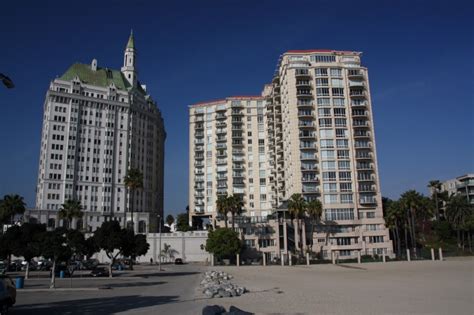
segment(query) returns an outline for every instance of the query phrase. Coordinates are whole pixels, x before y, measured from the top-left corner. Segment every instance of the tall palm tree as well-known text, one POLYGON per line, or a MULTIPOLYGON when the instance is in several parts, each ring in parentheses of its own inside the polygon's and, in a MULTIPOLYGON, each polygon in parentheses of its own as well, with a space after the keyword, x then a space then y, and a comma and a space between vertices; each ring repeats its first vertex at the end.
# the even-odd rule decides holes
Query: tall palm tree
POLYGON ((234 196, 232 195, 228 197, 228 203, 229 209, 231 213, 232 221, 232 229, 236 228, 235 227, 235 217, 236 215, 240 215, 242 212, 243 203, 240 197, 234 196))
MULTIPOLYGON (((403 223, 404 221, 404 211, 401 206, 399 201, 388 200, 386 210, 384 218, 387 226, 392 233, 395 242, 394 246, 396 246, 397 252, 397 256, 400 257, 401 255, 401 245, 400 228, 405 227, 403 223)), ((409 244, 406 243, 407 249, 409 244)))
POLYGON ((414 190, 409 190, 401 195, 400 202, 402 206, 407 212, 407 219, 408 227, 410 231, 410 237, 412 241, 412 247, 416 250, 416 213, 423 209, 423 196, 414 190))
POLYGON ((428 188, 430 188, 432 195, 432 197, 434 200, 436 212, 436 220, 439 221, 440 219, 439 203, 438 198, 439 193, 441 189, 441 182, 438 180, 431 180, 428 185, 428 188))
POLYGON ((11 194, 9 195, 5 195, 3 199, 0 204, 0 224, 8 223, 13 224, 14 216, 17 214, 24 214, 26 204, 22 196, 15 194, 11 194))
POLYGON ((62 206, 58 213, 59 220, 60 219, 64 219, 67 223, 67 227, 72 230, 72 220, 75 218, 82 218, 84 213, 82 212, 82 208, 81 204, 79 200, 74 200, 68 199, 62 206))
POLYGON ((217 201, 216 200, 217 213, 222 215, 224 218, 225 226, 227 229, 228 225, 228 219, 227 214, 229 211, 229 200, 227 195, 225 194, 221 195, 219 195, 217 201))
POLYGON ((466 223, 472 216, 474 211, 472 205, 469 204, 465 196, 459 195, 452 195, 449 199, 446 208, 446 213, 448 221, 451 223, 454 229, 457 233, 457 241, 459 249, 460 248, 465 246, 461 240, 461 232, 464 228, 466 223))
POLYGON ((299 245, 302 257, 303 255, 304 257, 304 251, 302 237, 301 219, 302 219, 305 213, 307 207, 307 203, 305 199, 303 198, 301 194, 296 193, 292 195, 288 201, 288 209, 291 215, 292 214, 296 219, 296 220, 298 227, 299 241, 299 245))
POLYGON ((314 228, 315 224, 319 224, 321 220, 322 212, 322 203, 317 199, 313 199, 307 203, 307 206, 306 211, 311 222, 311 241, 310 246, 312 252, 313 246, 314 228))
MULTIPOLYGON (((138 189, 142 189, 143 187, 143 174, 139 169, 135 168, 130 168, 127 172, 126 176, 124 178, 124 183, 130 193, 130 202, 131 222, 131 226, 134 231, 134 222, 133 213, 135 194, 138 189)), ((125 225, 127 220, 125 218, 125 225)))

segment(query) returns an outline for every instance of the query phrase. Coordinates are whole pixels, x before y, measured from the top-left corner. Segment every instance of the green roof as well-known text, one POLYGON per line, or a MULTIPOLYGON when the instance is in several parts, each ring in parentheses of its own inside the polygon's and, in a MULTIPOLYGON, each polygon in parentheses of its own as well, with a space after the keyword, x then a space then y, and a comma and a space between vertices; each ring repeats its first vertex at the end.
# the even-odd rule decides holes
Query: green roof
POLYGON ((69 69, 58 79, 62 80, 69 81, 73 80, 76 76, 83 82, 87 84, 104 87, 108 87, 110 84, 114 83, 117 88, 122 90, 126 90, 131 87, 128 81, 120 71, 111 69, 103 68, 98 67, 96 71, 92 70, 90 65, 76 63, 69 67, 69 69))
POLYGON ((127 48, 131 48, 134 49, 134 39, 132 31, 131 33, 127 44, 127 48))

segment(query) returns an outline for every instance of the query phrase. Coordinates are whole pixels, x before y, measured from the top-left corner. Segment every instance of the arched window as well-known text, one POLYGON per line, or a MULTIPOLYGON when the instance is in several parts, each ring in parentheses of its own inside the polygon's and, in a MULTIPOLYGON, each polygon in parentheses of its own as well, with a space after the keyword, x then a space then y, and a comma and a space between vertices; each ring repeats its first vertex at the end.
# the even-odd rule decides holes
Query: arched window
POLYGON ((138 229, 138 233, 146 233, 146 222, 142 220, 140 222, 139 220, 138 229))

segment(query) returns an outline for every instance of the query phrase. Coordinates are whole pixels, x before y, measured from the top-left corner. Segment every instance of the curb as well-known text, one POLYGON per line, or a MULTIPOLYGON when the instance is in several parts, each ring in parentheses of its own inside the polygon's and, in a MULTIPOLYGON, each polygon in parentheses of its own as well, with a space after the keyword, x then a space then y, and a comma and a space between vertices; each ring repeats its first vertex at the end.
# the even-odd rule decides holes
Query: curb
POLYGON ((47 289, 17 289, 17 292, 51 292, 70 291, 97 291, 102 289, 100 288, 59 288, 51 289, 45 288, 47 289))

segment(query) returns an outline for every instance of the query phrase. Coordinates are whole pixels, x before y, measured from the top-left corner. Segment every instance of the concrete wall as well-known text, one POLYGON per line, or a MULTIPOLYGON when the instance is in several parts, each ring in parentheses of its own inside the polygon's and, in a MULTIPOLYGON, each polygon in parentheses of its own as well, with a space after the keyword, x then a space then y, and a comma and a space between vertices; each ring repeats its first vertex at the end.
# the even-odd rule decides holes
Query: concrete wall
MULTIPOLYGON (((175 250, 174 258, 181 258, 186 262, 204 262, 209 258, 209 254, 203 249, 201 249, 201 245, 204 247, 206 243, 208 232, 206 231, 197 231, 193 232, 185 232, 165 233, 161 233, 161 248, 163 251, 165 243, 171 245, 171 249, 175 250)), ((147 255, 138 257, 137 261, 141 263, 149 263, 151 257, 155 263, 158 261, 160 244, 160 234, 156 233, 149 233, 147 236, 147 242, 151 245, 147 255)), ((94 256, 96 258, 101 262, 108 262, 109 260, 104 252, 102 251, 94 256)), ((164 258, 161 262, 165 262, 164 258)))

